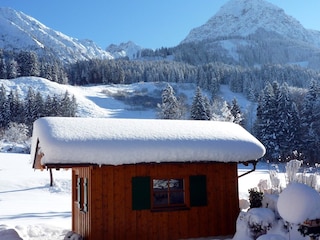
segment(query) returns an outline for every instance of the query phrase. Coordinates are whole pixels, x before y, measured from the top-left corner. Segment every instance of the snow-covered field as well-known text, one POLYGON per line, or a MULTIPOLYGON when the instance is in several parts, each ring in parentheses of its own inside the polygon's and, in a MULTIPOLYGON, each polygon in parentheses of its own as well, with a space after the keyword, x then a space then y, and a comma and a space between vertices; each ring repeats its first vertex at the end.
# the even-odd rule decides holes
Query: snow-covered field
POLYGON ((2 240, 6 239, 11 240, 11 238, 7 238, 3 236, 6 232, 1 231, 5 229, 13 229, 17 231, 22 239, 49 240, 58 239, 62 239, 65 232, 71 229, 71 171, 54 171, 55 187, 49 187, 49 172, 45 171, 33 171, 30 159, 30 155, 24 154, 20 154, 0 153, 0 238, 2 240))
MULTIPOLYGON (((33 171, 29 154, 22 154, 0 153, 0 240, 5 239, 10 240, 15 238, 6 238, 4 229, 13 229, 19 234, 22 239, 26 240, 30 239, 35 240, 59 240, 63 239, 65 233, 71 229, 71 171, 59 170, 61 171, 53 171, 55 184, 52 188, 49 185, 50 180, 48 171, 33 171)), ((239 179, 239 189, 241 198, 248 198, 248 189, 257 186, 260 179, 267 179, 269 178, 267 169, 260 169, 255 172, 239 179)), ((243 173, 246 169, 239 169, 239 173, 243 173)))

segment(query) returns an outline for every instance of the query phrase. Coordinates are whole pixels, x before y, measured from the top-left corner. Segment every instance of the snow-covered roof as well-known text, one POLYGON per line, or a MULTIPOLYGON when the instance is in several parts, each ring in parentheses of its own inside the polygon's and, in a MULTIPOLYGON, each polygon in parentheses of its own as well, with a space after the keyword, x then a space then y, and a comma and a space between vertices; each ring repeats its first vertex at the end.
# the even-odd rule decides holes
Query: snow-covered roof
POLYGON ((196 162, 203 161, 236 162, 255 160, 263 156, 265 152, 264 146, 252 135, 239 125, 227 122, 179 120, 124 119, 106 118, 72 118, 47 117, 38 119, 34 124, 31 154, 35 161, 37 154, 42 153, 41 165, 64 164, 84 164, 115 165, 156 162, 196 162))

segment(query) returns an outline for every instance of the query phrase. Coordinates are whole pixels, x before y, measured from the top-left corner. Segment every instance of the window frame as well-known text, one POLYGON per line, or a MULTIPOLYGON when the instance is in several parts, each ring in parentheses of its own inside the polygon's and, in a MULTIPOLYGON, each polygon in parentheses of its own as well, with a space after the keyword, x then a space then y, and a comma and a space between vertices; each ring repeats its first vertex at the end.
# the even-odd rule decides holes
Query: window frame
POLYGON ((88 181, 89 183, 88 178, 82 177, 80 177, 77 173, 75 176, 75 183, 74 200, 76 204, 79 211, 85 213, 89 212, 88 211, 89 189, 88 181))
POLYGON ((182 210, 188 210, 194 207, 204 207, 208 205, 208 190, 207 186, 208 176, 203 174, 197 174, 195 175, 184 175, 186 176, 177 175, 174 177, 165 175, 143 176, 133 176, 131 180, 132 202, 132 210, 149 210, 153 212, 175 211, 182 210), (183 181, 184 203, 179 204, 169 205, 159 207, 154 205, 153 192, 153 180, 158 180, 161 179, 182 179, 183 181))
POLYGON ((181 210, 185 210, 189 209, 189 190, 187 177, 175 176, 177 177, 152 177, 150 183, 150 193, 151 211, 170 211, 181 210), (167 203, 165 204, 160 204, 156 205, 154 199, 156 194, 160 194, 162 193, 167 194, 167 203), (174 192, 178 192, 183 194, 183 202, 181 203, 171 203, 171 198, 170 200, 171 193, 176 193, 174 192), (170 186, 170 181, 173 180, 182 180, 183 186, 181 190, 173 190, 170 186), (154 185, 154 181, 164 181, 162 180, 166 180, 167 184, 166 183, 167 188, 163 190, 155 191, 154 185))

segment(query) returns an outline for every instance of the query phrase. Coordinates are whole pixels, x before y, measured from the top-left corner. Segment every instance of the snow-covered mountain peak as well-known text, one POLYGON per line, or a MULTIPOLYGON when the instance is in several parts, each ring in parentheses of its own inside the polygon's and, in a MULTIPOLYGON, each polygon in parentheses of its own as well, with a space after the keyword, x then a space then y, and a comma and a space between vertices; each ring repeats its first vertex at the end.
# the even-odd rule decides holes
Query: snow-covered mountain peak
POLYGON ((139 57, 137 56, 138 52, 142 50, 142 48, 131 41, 129 41, 125 43, 120 43, 119 45, 113 44, 109 45, 106 49, 106 51, 111 53, 112 54, 114 58, 119 58, 128 57, 129 59, 133 59, 139 57))
POLYGON ((319 31, 315 34, 311 31, 305 29, 300 23, 300 22, 285 13, 284 10, 264 0, 231 0, 224 5, 223 5, 217 13, 203 25, 192 30, 182 43, 195 42, 211 39, 210 40, 234 37, 246 37, 256 33, 261 30, 265 32, 276 34, 288 39, 293 39, 298 41, 310 43, 316 46, 320 46, 319 38, 320 34, 319 31))
POLYGON ((282 12, 284 11, 280 8, 264 0, 231 0, 224 5, 223 5, 217 13, 216 16, 232 15, 235 17, 241 17, 248 14, 253 14, 249 12, 251 11, 259 12, 264 11, 262 12, 267 11, 275 12, 279 11, 282 12))
POLYGON ((76 62, 74 61, 94 58, 104 58, 111 59, 112 57, 110 54, 99 47, 91 41, 85 40, 80 40, 68 36, 58 31, 56 31, 46 26, 37 20, 23 13, 10 8, 0 7, 0 27, 1 31, 0 40, 0 48, 8 50, 21 51, 21 50, 25 51, 30 50, 35 51, 39 54, 48 54, 56 57, 66 62, 76 62))

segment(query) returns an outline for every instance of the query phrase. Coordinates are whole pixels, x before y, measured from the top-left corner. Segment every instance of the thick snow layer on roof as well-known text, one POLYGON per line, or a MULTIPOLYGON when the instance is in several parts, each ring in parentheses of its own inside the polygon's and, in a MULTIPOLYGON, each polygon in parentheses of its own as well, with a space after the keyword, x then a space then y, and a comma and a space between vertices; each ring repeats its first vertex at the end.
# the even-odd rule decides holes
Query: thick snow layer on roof
POLYGON ((235 162, 255 160, 263 156, 265 152, 264 146, 254 137, 242 127, 233 123, 208 121, 172 120, 128 119, 100 118, 69 118, 47 117, 36 120, 34 124, 31 156, 35 158, 37 142, 39 141, 40 152, 44 154, 41 160, 42 165, 55 164, 77 164, 85 163, 103 165, 117 165, 150 162, 193 162, 206 161, 235 162))

